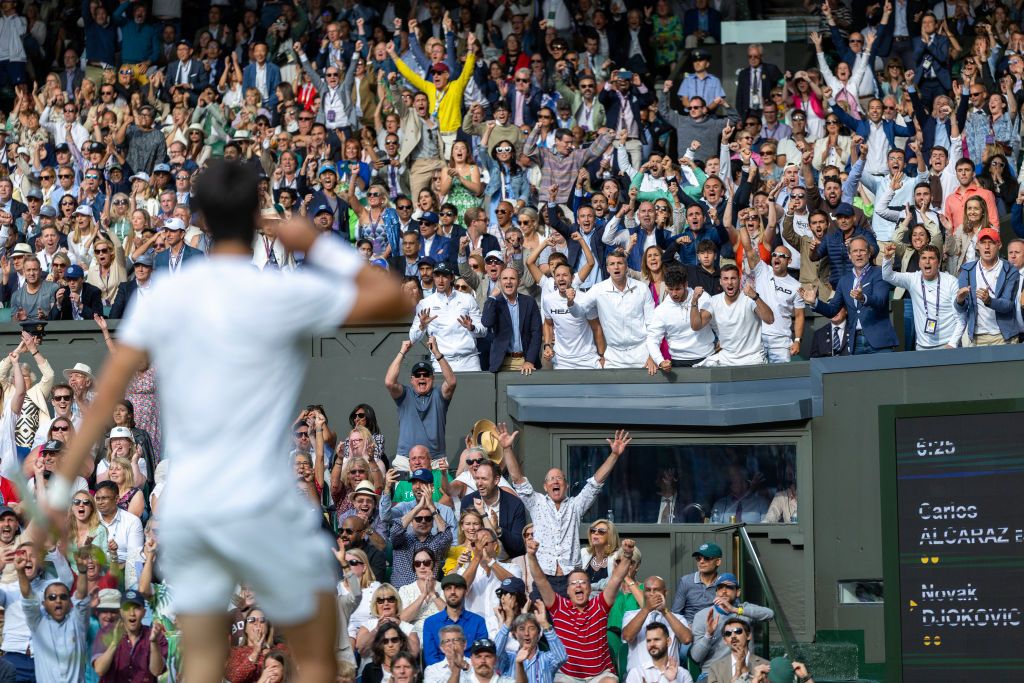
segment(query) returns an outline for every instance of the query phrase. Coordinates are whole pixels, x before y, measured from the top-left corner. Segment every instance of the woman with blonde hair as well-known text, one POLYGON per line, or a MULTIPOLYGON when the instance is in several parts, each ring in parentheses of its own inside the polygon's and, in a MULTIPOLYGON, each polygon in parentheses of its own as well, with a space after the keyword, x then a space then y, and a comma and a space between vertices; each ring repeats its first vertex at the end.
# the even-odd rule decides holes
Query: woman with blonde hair
POLYGON ((86 282, 100 289, 104 305, 109 305, 113 302, 117 295, 119 285, 127 280, 127 273, 124 266, 125 260, 124 253, 119 243, 112 240, 107 233, 101 232, 92 244, 93 259, 86 272, 86 282))
POLYGON ((618 549, 619 539, 614 523, 607 519, 602 518, 591 523, 588 532, 588 546, 581 550, 581 560, 584 569, 590 578, 592 586, 596 589, 602 588, 607 581, 611 568, 609 561, 612 554, 618 549))
MULTIPOLYGON (((370 479, 375 471, 379 477, 379 469, 371 464, 365 457, 353 455, 343 462, 337 458, 331 471, 330 489, 336 506, 336 510, 339 517, 353 507, 349 494, 354 491, 359 482, 370 479)), ((381 486, 374 485, 379 490, 381 486)))
POLYGON ((78 551, 85 548, 90 544, 98 548, 106 548, 108 544, 106 527, 101 524, 94 498, 88 490, 79 490, 72 496, 71 505, 68 511, 68 537, 67 556, 73 569, 76 565, 73 559, 78 551))
POLYGON ((415 632, 412 624, 401 620, 402 601, 398 591, 391 583, 382 583, 374 592, 370 605, 372 617, 360 627, 356 639, 356 649, 364 657, 370 654, 372 646, 380 630, 392 627, 398 622, 400 630, 408 638, 408 648, 411 653, 418 654, 420 650, 420 641, 415 632))
MULTIPOLYGON (((143 172, 138 172, 129 178, 131 185, 131 189, 129 195, 130 207, 133 212, 139 209, 144 209, 150 217, 159 213, 160 208, 157 190, 152 184, 148 175, 143 172)), ((133 222, 133 228, 135 228, 134 220, 133 222)))
POLYGON ((130 201, 128 195, 122 192, 118 192, 106 198, 105 205, 101 217, 102 226, 110 233, 111 238, 122 243, 131 232, 132 228, 129 207, 130 201))
POLYGON ((457 532, 457 542, 450 545, 443 568, 443 573, 446 575, 454 571, 460 566, 468 564, 473 542, 475 542, 477 532, 485 526, 485 519, 476 509, 464 509, 460 516, 457 532))
MULTIPOLYGON (((354 641, 360 628, 372 617, 371 608, 374 593, 381 585, 370 565, 366 553, 360 549, 345 548, 344 558, 351 574, 357 578, 361 596, 356 608, 349 617, 348 624, 348 636, 354 641)), ((349 583, 343 579, 338 584, 339 595, 348 595, 350 591, 349 583)), ((341 551, 335 551, 336 555, 341 551)))
POLYGON ((118 486, 118 495, 117 506, 123 510, 141 518, 145 511, 145 498, 140 487, 136 485, 136 479, 133 473, 133 467, 131 462, 127 457, 119 456, 113 458, 109 465, 108 472, 109 479, 118 486))

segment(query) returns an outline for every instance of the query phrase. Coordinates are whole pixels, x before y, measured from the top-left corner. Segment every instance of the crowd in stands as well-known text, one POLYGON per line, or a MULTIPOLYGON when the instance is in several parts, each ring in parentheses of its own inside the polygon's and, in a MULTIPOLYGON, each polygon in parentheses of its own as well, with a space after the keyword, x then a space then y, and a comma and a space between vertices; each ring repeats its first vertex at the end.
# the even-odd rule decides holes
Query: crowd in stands
MULTIPOLYGON (((792 63, 770 64, 760 44, 746 44, 746 67, 728 76, 717 63, 724 20, 757 18, 760 4, 719 0, 469 0, 127 1, 0 2, 0 302, 25 332, 20 346, 0 362, 5 401, 0 423, 0 600, 4 609, 0 681, 178 681, 180 656, 170 589, 160 579, 157 511, 165 473, 153 368, 138 373, 88 471, 81 471, 63 538, 55 544, 36 520, 48 478, 92 397, 93 369, 78 363, 59 384, 39 348, 47 320, 94 320, 110 344, 106 321, 144 303, 154 278, 172 277, 212 246, 203 216, 190 210, 191 187, 209 159, 223 158, 253 165, 262 175, 261 232, 253 245, 254 268, 287 271, 305 267, 304 253, 289 253, 275 237, 275 221, 302 215, 355 246, 368 262, 395 273, 418 306, 408 336, 383 381, 400 417, 392 459, 369 404, 353 409, 347 436, 331 430, 324 408, 310 405, 293 425, 296 484, 337 538, 341 678, 347 681, 594 681, 719 680, 788 681, 808 674, 800 663, 761 660, 753 654, 754 624, 772 618, 771 609, 741 601, 737 576, 720 570, 722 550, 710 542, 693 553, 698 566, 670 594, 663 578, 640 573, 641 549, 604 518, 590 524, 584 549, 578 530, 630 439, 623 431, 608 440, 610 453, 577 493, 556 468, 534 489, 513 450, 515 434, 497 425, 450 462, 444 446, 446 413, 462 371, 627 368, 669 373, 675 368, 789 362, 792 358, 872 353, 904 348, 922 350, 1017 343, 1023 332, 1024 196, 1019 184, 1024 43, 1018 6, 994 0, 806 2, 821 24, 792 63), (811 313, 831 320, 815 331, 811 313)), ((245 585, 232 608, 226 680, 271 683, 292 677, 288 652, 245 585)), ((763 521, 796 522, 796 487, 757 491, 739 469, 716 520, 744 519, 741 500, 756 492, 763 521)), ((672 471, 658 475, 660 521, 675 521, 672 471)))

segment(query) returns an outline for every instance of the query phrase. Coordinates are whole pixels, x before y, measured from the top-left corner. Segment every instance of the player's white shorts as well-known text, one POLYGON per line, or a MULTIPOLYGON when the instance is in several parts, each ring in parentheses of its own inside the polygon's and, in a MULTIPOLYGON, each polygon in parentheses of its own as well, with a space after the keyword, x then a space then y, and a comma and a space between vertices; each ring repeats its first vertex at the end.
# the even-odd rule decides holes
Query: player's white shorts
POLYGON ((303 622, 313 617, 317 607, 316 594, 335 590, 336 561, 330 547, 330 537, 320 526, 321 517, 297 494, 238 519, 216 520, 191 517, 184 520, 174 517, 162 518, 160 528, 160 567, 169 585, 173 586, 173 609, 176 614, 221 614, 229 603, 236 586, 245 583, 254 590, 259 606, 274 624, 289 625, 303 622))

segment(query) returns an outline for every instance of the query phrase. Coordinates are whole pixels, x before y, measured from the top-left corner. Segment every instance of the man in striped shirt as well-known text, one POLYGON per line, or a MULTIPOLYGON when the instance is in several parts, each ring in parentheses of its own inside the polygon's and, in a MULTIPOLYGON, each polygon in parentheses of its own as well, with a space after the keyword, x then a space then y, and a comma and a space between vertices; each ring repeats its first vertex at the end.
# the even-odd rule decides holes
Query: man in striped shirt
POLYGON ((539 147, 538 142, 540 131, 539 121, 531 131, 524 144, 523 154, 533 158, 540 163, 542 171, 541 182, 538 189, 540 197, 548 197, 553 186, 557 188, 555 203, 568 203, 570 194, 575 185, 579 169, 602 156, 612 142, 612 134, 609 128, 599 129, 597 138, 588 148, 574 149, 573 133, 567 128, 556 129, 553 148, 539 147))
POLYGON ((624 561, 618 562, 603 591, 595 596, 591 596, 591 583, 586 572, 578 568, 568 574, 568 598, 555 594, 537 560, 538 541, 531 539, 527 542, 527 560, 538 591, 551 617, 553 625, 567 652, 567 659, 554 679, 554 683, 617 683, 618 678, 615 672, 607 639, 608 613, 618 593, 619 587, 629 570, 636 543, 630 539, 623 540, 621 550, 624 561))

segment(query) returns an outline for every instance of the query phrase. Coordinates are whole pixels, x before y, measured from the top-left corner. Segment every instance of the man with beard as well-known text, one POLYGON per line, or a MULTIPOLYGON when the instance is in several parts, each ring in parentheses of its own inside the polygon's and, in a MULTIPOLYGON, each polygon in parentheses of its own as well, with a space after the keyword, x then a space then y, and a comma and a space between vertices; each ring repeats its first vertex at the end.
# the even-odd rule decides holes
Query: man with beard
MULTIPOLYGON (((741 293, 739 271, 735 265, 729 264, 722 268, 721 281, 723 292, 710 298, 709 310, 703 311, 696 305, 690 305, 691 325, 695 332, 704 329, 713 319, 719 336, 720 350, 703 361, 700 366, 729 366, 766 363, 766 359, 761 340, 761 323, 773 324, 774 316, 772 310, 755 289, 753 283, 748 281, 741 293)), ((698 287, 693 290, 692 302, 697 305, 704 290, 698 287)))
POLYGON ((729 648, 729 657, 724 657, 717 661, 709 667, 708 683, 730 683, 745 674, 756 675, 759 668, 763 666, 769 666, 769 662, 750 651, 751 638, 749 621, 741 617, 731 617, 726 619, 722 631, 723 637, 729 648))
MULTIPOLYGON (((740 587, 736 576, 731 573, 722 573, 715 582, 716 594, 714 604, 703 609, 695 615, 692 622, 693 634, 693 643, 689 653, 695 662, 701 665, 705 673, 710 673, 711 666, 717 661, 728 658, 732 650, 727 638, 731 640, 734 636, 725 634, 726 630, 732 630, 737 627, 729 624, 734 621, 734 616, 739 616, 744 624, 771 620, 775 615, 771 609, 751 603, 739 601, 740 587)), ((734 676, 719 679, 725 681, 732 681, 734 676)))
MULTIPOLYGON (((440 646, 440 629, 446 626, 459 625, 466 636, 467 645, 465 653, 470 654, 471 644, 479 640, 488 638, 486 623, 482 616, 465 609, 465 599, 467 591, 467 582, 460 574, 448 574, 440 581, 446 605, 445 610, 427 618, 423 625, 423 643, 422 654, 426 666, 445 660, 445 656, 440 646)), ((444 554, 437 554, 436 557, 444 557, 444 554)))
MULTIPOLYGON (((72 683, 83 679, 88 664, 87 643, 91 601, 87 594, 88 582, 84 580, 77 581, 75 592, 71 595, 68 585, 58 580, 44 581, 41 595, 33 589, 31 580, 26 573, 29 560, 25 553, 14 558, 25 617, 32 635, 31 647, 36 665, 36 680, 42 683, 72 683)), ((79 561, 78 571, 81 576, 86 570, 84 562, 79 561)))
POLYGON ((645 638, 646 650, 651 662, 643 666, 631 667, 626 678, 626 683, 657 683, 664 681, 671 683, 690 683, 692 679, 685 667, 680 665, 676 657, 668 655, 670 641, 668 628, 662 623, 658 622, 648 623, 645 632, 645 638))
MULTIPOLYGON (((595 369, 599 367, 598 358, 604 355, 604 339, 597 311, 593 310, 584 318, 573 316, 568 309, 567 292, 573 284, 574 270, 566 263, 560 263, 553 268, 554 292, 543 289, 541 297, 541 308, 544 340, 542 354, 544 359, 552 361, 554 369, 595 369)), ((585 207, 592 217, 593 211, 585 207)))
MULTIPOLYGON (((0 558, 15 549, 21 543, 20 524, 16 512, 8 505, 2 505, 0 509, 0 558)), ((0 576, 0 584, 11 584, 17 581, 18 576, 14 563, 8 563, 0 576)), ((13 487, 11 482, 3 477, 3 487, 13 493, 13 487)), ((4 493, 6 499, 8 491, 6 489, 4 493)))
MULTIPOLYGON (((664 270, 664 281, 668 296, 658 305, 647 325, 647 350, 656 365, 662 372, 669 373, 673 367, 692 367, 714 353, 714 333, 707 327, 695 331, 691 324, 691 307, 710 312, 710 297, 706 292, 692 300, 687 284, 687 276, 683 267, 675 263, 668 263, 664 270), (667 347, 670 357, 666 358, 662 351, 667 347)), ((656 373, 652 367, 648 372, 652 376, 656 373)))

